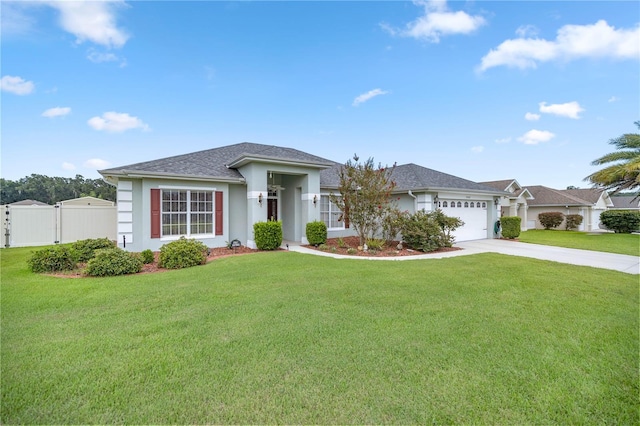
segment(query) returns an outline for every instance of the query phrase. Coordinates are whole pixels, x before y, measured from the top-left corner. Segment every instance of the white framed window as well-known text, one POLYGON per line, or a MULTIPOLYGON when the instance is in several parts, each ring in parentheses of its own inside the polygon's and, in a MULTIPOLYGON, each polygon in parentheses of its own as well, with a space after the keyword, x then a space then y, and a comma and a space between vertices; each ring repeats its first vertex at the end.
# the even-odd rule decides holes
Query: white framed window
POLYGON ((320 206, 320 220, 325 223, 328 229, 344 229, 345 227, 344 220, 342 212, 330 199, 329 195, 321 195, 320 206))
POLYGON ((213 191, 205 190, 163 189, 161 199, 161 229, 163 237, 176 236, 209 235, 213 235, 214 229, 214 218, 213 191))

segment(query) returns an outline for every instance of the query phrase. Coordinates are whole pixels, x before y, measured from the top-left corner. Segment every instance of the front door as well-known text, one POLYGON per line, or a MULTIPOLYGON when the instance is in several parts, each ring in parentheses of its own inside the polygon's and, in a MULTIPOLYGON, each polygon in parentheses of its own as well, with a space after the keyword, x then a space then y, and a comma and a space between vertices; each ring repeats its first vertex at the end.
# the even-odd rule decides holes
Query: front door
POLYGON ((278 207, 277 198, 270 198, 266 201, 268 201, 268 206, 267 210, 268 218, 266 219, 276 221, 278 220, 278 207))

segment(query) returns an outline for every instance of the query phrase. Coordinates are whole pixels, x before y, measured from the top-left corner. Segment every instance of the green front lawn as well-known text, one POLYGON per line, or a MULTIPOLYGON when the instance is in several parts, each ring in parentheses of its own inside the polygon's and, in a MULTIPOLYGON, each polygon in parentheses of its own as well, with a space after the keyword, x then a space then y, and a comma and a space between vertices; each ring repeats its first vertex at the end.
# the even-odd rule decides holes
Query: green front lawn
POLYGON ((575 231, 553 230, 529 230, 521 233, 519 237, 519 241, 530 243, 563 247, 589 250, 606 252, 638 256, 640 255, 640 234, 622 234, 599 232, 591 233, 575 231))
POLYGON ((376 424, 488 423, 493 424, 638 424, 639 298, 637 275, 494 254, 485 254, 437 260, 387 261, 338 260, 289 252, 263 253, 217 260, 205 266, 156 274, 109 278, 63 279, 34 275, 25 268, 29 249, 1 249, 1 424, 110 423, 149 424, 255 423, 376 424))

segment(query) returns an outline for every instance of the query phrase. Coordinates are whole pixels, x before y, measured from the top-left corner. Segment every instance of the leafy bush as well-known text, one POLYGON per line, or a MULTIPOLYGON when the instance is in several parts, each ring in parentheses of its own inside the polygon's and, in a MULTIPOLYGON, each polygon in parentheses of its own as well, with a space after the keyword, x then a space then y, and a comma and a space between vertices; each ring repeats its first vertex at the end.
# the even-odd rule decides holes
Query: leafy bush
POLYGON ((440 247, 452 247, 455 239, 452 233, 454 231, 465 224, 460 218, 447 216, 439 208, 437 210, 431 213, 438 226, 439 226, 442 232, 441 237, 440 247))
POLYGON ((583 220, 583 216, 578 214, 569 214, 571 215, 566 215, 565 219, 566 219, 565 225, 567 230, 571 230, 576 229, 582 224, 583 220))
POLYGON ((437 250, 438 248, 448 246, 453 243, 453 238, 449 233, 457 228, 456 224, 463 224, 458 218, 449 218, 438 210, 433 212, 428 212, 420 211, 408 216, 403 220, 402 231, 403 240, 409 247, 426 252, 437 250))
POLYGON ((313 245, 317 245, 325 243, 327 239, 327 227, 325 223, 320 221, 314 221, 306 223, 306 236, 309 244, 313 245))
POLYGON ((154 254, 150 249, 146 249, 140 253, 141 259, 144 264, 149 264, 154 262, 155 260, 154 254))
POLYGON ((558 227, 562 223, 564 219, 564 214, 560 212, 546 212, 538 214, 538 218, 544 229, 549 229, 558 227))
POLYGON ((76 267, 76 258, 74 252, 67 247, 63 246, 57 246, 55 247, 42 249, 34 252, 27 262, 31 270, 32 271, 38 273, 72 270, 76 267))
POLYGON ((329 250, 329 246, 327 244, 323 243, 318 245, 318 249, 322 251, 326 251, 329 250))
POLYGON ((337 239, 337 243, 338 247, 343 248, 347 248, 347 244, 342 237, 340 237, 337 239))
POLYGON ((180 269, 205 264, 208 250, 207 246, 203 243, 194 239, 188 239, 181 237, 180 239, 173 241, 162 246, 160 250, 159 261, 159 266, 171 269, 180 269))
POLYGON ((256 222, 254 225, 254 236, 256 245, 259 250, 274 250, 280 247, 282 243, 282 221, 269 221, 267 222, 256 222))
POLYGON ((611 210, 605 211, 600 215, 600 220, 607 228, 617 233, 629 233, 640 230, 640 211, 626 210, 611 210))
POLYGON ((75 252, 77 257, 77 262, 86 262, 93 257, 96 250, 116 247, 115 243, 107 238, 98 238, 96 239, 89 239, 81 240, 77 241, 72 244, 72 248, 75 252))
POLYGON ((517 238, 520 234, 521 230, 521 218, 516 216, 505 216, 500 218, 500 221, 502 229, 502 235, 504 238, 511 239, 517 238))
POLYGON ((113 276, 137 273, 142 269, 142 261, 139 255, 127 252, 117 247, 96 250, 94 256, 89 261, 85 270, 85 274, 92 276, 113 276))
POLYGON ((408 212, 402 211, 396 208, 392 208, 384 217, 382 221, 382 226, 383 238, 389 243, 397 239, 398 235, 401 231, 402 225, 408 214, 408 212))
POLYGON ((351 255, 355 255, 357 253, 357 249, 351 247, 347 249, 347 254, 351 255))

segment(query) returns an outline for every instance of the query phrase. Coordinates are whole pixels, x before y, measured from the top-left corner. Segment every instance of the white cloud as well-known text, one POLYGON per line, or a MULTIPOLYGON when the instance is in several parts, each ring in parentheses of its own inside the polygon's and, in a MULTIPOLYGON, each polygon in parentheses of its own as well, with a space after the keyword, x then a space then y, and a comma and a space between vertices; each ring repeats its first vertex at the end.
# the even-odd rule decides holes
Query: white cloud
POLYGON ((55 117, 68 115, 71 111, 71 107, 56 107, 48 109, 41 114, 41 116, 51 118, 55 117))
POLYGON ((355 98, 352 104, 353 106, 357 106, 362 103, 366 102, 371 99, 377 96, 382 95, 388 94, 390 92, 377 88, 358 96, 355 98))
POLYGON ((615 96, 611 96, 608 100, 609 103, 616 102, 620 100, 621 99, 615 96))
POLYGON ((93 158, 95 159, 90 159, 84 162, 83 166, 86 168, 93 169, 98 169, 98 170, 106 168, 110 166, 112 164, 107 161, 102 159, 93 158))
POLYGON ((24 12, 25 5, 33 4, 30 2, 24 2, 2 1, 2 12, 0 15, 0 29, 3 36, 10 35, 21 35, 30 33, 35 26, 36 22, 33 18, 24 12))
POLYGON ((556 136, 552 132, 533 129, 523 135, 517 139, 527 145, 536 145, 540 143, 549 141, 556 136))
POLYGON ((24 80, 23 78, 16 76, 10 76, 6 75, 8 76, 3 76, 0 80, 0 89, 14 94, 21 95, 26 95, 32 93, 35 89, 35 85, 33 82, 24 80))
POLYGON ((99 52, 94 49, 89 49, 88 52, 87 57, 90 61, 95 63, 112 62, 120 62, 120 68, 126 67, 127 63, 126 59, 120 57, 110 52, 109 53, 99 52))
POLYGON ((539 32, 538 28, 532 25, 523 25, 516 29, 516 35, 521 38, 537 36, 539 32))
POLYGON ((71 171, 76 169, 76 166, 74 164, 67 162, 63 162, 62 167, 62 169, 66 170, 71 171))
POLYGON ((123 30, 117 27, 115 12, 116 8, 126 6, 125 2, 119 0, 115 1, 48 1, 45 3, 56 9, 60 12, 60 24, 64 30, 75 35, 79 44, 87 40, 110 48, 114 47, 118 48, 123 46, 129 38, 128 34, 123 30))
POLYGON ((480 153, 484 151, 484 146, 475 146, 471 148, 471 151, 476 153, 480 153))
POLYGON ((562 60, 566 61, 581 58, 640 59, 640 25, 630 29, 618 29, 608 25, 606 21, 601 20, 591 25, 565 25, 558 30, 556 39, 551 41, 537 38, 524 38, 510 39, 503 42, 496 48, 492 50, 482 58, 477 70, 481 72, 493 67, 504 66, 519 68, 536 68, 539 63, 554 60, 562 60))
POLYGON ((561 116, 568 117, 574 119, 580 119, 579 113, 585 110, 580 106, 578 102, 574 101, 562 104, 556 104, 546 105, 546 102, 539 102, 540 112, 561 116))
POLYGON ((525 119, 529 121, 535 121, 539 120, 541 116, 538 114, 527 112, 525 115, 525 119))
POLYGON ((447 9, 446 1, 414 1, 414 4, 424 7, 424 14, 414 21, 407 24, 405 29, 396 29, 384 23, 379 25, 392 35, 398 35, 406 37, 410 37, 435 43, 440 42, 440 36, 456 34, 468 34, 473 32, 486 23, 485 19, 479 15, 473 16, 461 11, 452 12, 447 9))
POLYGON ((511 142, 512 138, 510 137, 506 137, 504 138, 496 139, 494 142, 498 144, 503 144, 511 142))
POLYGON ((144 130, 150 130, 147 124, 137 117, 130 116, 128 113, 106 112, 100 117, 96 116, 88 120, 87 124, 96 130, 102 131, 102 130, 113 133, 123 132, 127 130, 138 128, 144 130))

